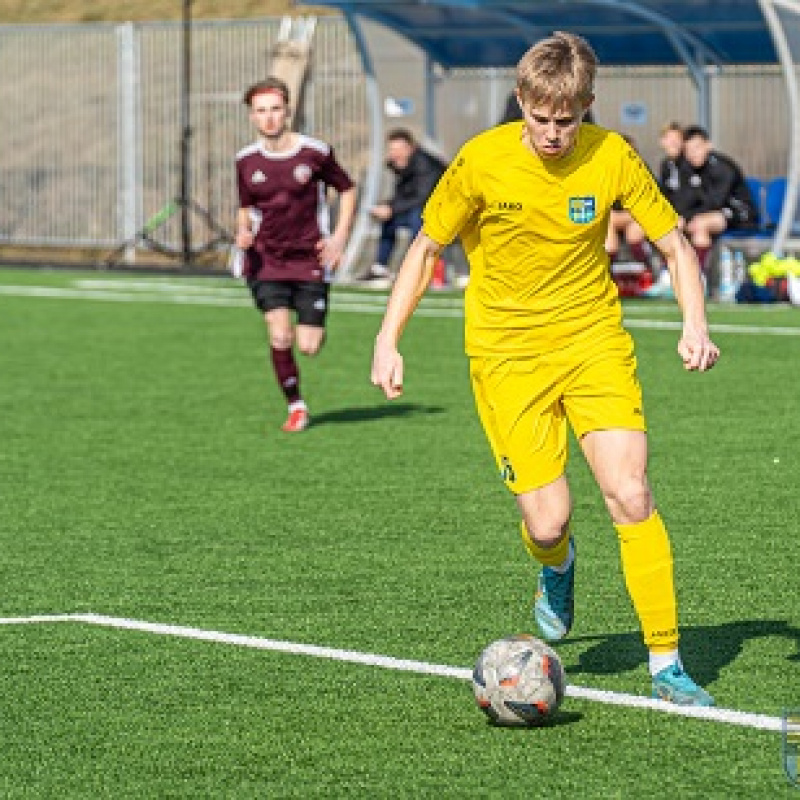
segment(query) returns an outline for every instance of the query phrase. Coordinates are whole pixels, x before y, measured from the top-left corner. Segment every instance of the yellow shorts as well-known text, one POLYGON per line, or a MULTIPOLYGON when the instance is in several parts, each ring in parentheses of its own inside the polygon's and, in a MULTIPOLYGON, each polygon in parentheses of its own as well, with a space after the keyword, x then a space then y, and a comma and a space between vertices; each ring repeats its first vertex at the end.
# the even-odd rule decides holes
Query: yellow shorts
POLYGON ((587 345, 582 344, 529 358, 474 357, 470 359, 470 374, 477 409, 503 479, 513 493, 520 494, 545 485, 557 479, 565 471, 567 456, 567 423, 571 426, 577 438, 596 430, 613 429, 646 430, 632 339, 625 330, 587 345))

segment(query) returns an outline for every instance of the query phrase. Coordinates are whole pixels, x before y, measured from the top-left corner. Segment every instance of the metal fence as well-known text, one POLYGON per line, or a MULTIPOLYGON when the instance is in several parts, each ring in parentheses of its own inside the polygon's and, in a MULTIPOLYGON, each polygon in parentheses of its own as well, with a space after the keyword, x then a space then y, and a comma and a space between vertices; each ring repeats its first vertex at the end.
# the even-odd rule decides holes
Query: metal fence
MULTIPOLYGON (((764 178, 785 174, 788 154, 789 120, 783 76, 778 66, 731 66, 711 75, 710 94, 712 101, 711 129, 716 146, 736 159, 748 174, 764 178)), ((632 137, 645 160, 654 167, 662 157, 658 144, 660 129, 671 120, 686 125, 695 123, 697 118, 696 92, 687 70, 682 67, 600 67, 598 75, 593 113, 598 124, 617 130, 632 137)), ((440 83, 437 95, 438 123, 441 137, 449 151, 480 130, 498 122, 514 81, 513 70, 484 70, 456 70, 440 83)))
MULTIPOLYGON (((106 248, 130 237, 178 194, 180 177, 181 26, 178 22, 116 25, 0 26, 0 110, 0 245, 106 248)), ((192 57, 190 196, 224 227, 231 226, 235 215, 234 154, 254 136, 240 99, 243 88, 266 74, 281 23, 278 18, 241 21, 198 21, 193 24, 192 57)), ((368 118, 364 80, 358 54, 345 22, 337 18, 318 20, 301 116, 304 130, 331 143, 345 167, 361 180, 368 162, 368 118)), ((785 173, 789 138, 789 120, 780 68, 740 66, 712 76, 712 130, 716 144, 739 161, 748 174, 766 178, 785 173)), ((695 90, 683 68, 600 68, 595 109, 597 122, 633 136, 648 163, 659 161, 658 132, 664 121, 695 122, 695 90)), ((497 122, 514 78, 511 70, 460 70, 441 76, 436 89, 437 140, 443 154, 450 157, 469 136, 497 122)), ((407 119, 386 119, 386 125, 403 124, 423 134, 424 71, 420 53, 400 39, 395 47, 377 46, 372 55, 384 91, 417 99, 407 119)), ((180 235, 178 220, 172 218, 159 230, 159 237, 174 247, 180 235)))
MULTIPOLYGON (((106 247, 132 236, 144 223, 178 195, 181 175, 181 25, 168 23, 118 25, 0 26, 0 102, 4 123, 0 128, 0 244, 106 247)), ((270 54, 279 33, 280 19, 227 22, 197 22, 193 24, 190 111, 190 199, 206 209, 224 228, 232 226, 236 201, 233 166, 234 154, 254 137, 241 100, 243 89, 268 73, 270 54)), ((356 175, 363 171, 368 131, 361 65, 345 24, 335 19, 318 24, 306 99, 301 114, 307 132, 330 141, 344 165, 356 175)), ((157 237, 173 247, 179 235, 177 218, 167 221, 157 237)))

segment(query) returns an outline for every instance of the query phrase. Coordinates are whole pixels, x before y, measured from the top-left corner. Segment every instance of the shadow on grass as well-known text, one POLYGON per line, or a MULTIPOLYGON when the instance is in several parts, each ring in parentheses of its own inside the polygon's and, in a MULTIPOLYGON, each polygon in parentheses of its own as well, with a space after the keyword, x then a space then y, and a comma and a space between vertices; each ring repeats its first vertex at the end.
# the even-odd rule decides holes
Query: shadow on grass
POLYGON ((312 419, 313 427, 328 424, 353 423, 366 422, 424 414, 442 414, 445 408, 436 406, 427 406, 410 403, 383 403, 372 406, 346 408, 313 414, 312 419))
POLYGON ((550 717, 540 724, 528 725, 506 726, 495 722, 490 719, 486 719, 487 726, 491 728, 500 728, 504 730, 523 731, 528 732, 548 729, 576 723, 583 719, 584 714, 576 712, 566 711, 559 709, 550 717))
MULTIPOLYGON (((766 637, 784 637, 794 642, 796 652, 787 657, 787 661, 800 665, 800 628, 790 625, 785 621, 767 620, 733 622, 712 626, 681 627, 680 651, 687 670, 701 686, 717 680, 721 669, 734 662, 741 653, 745 642, 766 637)), ((569 668, 567 672, 581 672, 591 674, 612 674, 635 669, 646 660, 646 651, 639 633, 607 635, 570 638, 571 643, 590 643, 589 648, 580 654, 577 666, 569 668)))

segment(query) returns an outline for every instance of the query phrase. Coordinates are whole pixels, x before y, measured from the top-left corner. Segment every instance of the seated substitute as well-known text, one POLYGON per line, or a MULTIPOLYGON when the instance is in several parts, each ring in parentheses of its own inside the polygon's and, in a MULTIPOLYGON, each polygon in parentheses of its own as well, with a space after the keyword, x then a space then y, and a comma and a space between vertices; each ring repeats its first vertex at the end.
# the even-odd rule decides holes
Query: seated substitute
POLYGON ((758 220, 758 212, 740 166, 728 156, 714 150, 707 132, 701 126, 689 126, 683 132, 683 153, 689 168, 685 207, 677 210, 685 219, 684 231, 696 250, 701 268, 706 272, 708 256, 715 237, 727 230, 738 230, 756 227, 758 220))
POLYGON ((394 174, 394 189, 392 198, 388 202, 374 206, 369 213, 382 224, 376 259, 365 278, 373 286, 387 286, 390 282, 389 262, 396 243, 397 229, 406 228, 414 238, 422 226, 422 209, 430 194, 446 168, 446 164, 437 156, 422 148, 408 129, 399 128, 389 132, 387 136, 387 166, 394 174))

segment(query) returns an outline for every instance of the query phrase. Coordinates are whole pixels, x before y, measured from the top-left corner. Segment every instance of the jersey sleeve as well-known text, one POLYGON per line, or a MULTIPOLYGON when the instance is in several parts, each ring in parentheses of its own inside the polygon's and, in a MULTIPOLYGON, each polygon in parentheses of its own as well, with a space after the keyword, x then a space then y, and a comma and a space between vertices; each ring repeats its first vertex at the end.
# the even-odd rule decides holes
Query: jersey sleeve
POLYGON ((338 162, 331 147, 327 154, 321 162, 319 174, 320 179, 327 185, 332 187, 341 193, 350 189, 355 185, 350 176, 338 162))
POLYGON ((244 176, 241 161, 237 161, 236 166, 237 188, 240 208, 247 208, 255 204, 250 192, 250 190, 244 176))
POLYGON ((674 228, 678 221, 678 215, 659 188, 656 180, 650 170, 635 150, 626 143, 622 142, 623 151, 622 156, 623 165, 619 198, 624 208, 628 209, 644 230, 649 240, 657 240, 674 228))
POLYGON ((438 182, 424 207, 423 214, 424 232, 441 245, 449 244, 464 228, 480 207, 480 200, 474 189, 474 169, 468 151, 465 147, 460 150, 438 182))

